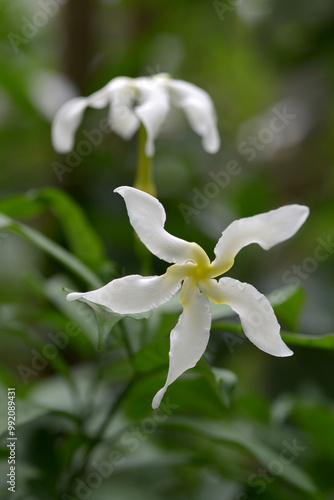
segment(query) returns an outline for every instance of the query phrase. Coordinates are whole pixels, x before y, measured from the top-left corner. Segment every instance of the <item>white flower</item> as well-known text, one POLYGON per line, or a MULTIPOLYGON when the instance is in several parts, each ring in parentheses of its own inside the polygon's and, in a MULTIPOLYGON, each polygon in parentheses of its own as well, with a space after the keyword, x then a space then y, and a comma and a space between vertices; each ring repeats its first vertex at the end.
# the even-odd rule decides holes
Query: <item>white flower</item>
POLYGON ((228 304, 240 317, 244 333, 257 347, 274 356, 289 356, 293 354, 280 337, 280 327, 269 301, 252 286, 227 277, 218 280, 213 279, 229 270, 233 264, 235 256, 242 248, 251 243, 257 243, 266 250, 294 235, 305 221, 310 211, 306 206, 296 205, 289 205, 269 212, 235 221, 223 232, 214 250, 216 258, 212 263, 203 249, 194 242, 188 242, 171 235, 164 228, 166 217, 165 210, 158 200, 150 195, 131 187, 120 187, 115 190, 124 198, 131 224, 143 243, 154 255, 172 264, 162 276, 145 277, 138 275, 133 275, 114 280, 97 290, 84 293, 69 293, 67 300, 75 300, 83 297, 87 300, 104 306, 119 314, 134 314, 148 311, 165 303, 181 288, 180 301, 184 309, 176 326, 171 332, 168 375, 165 386, 154 396, 152 407, 157 409, 168 386, 185 371, 195 366, 205 350, 208 342, 211 323, 209 299, 216 303, 228 304))
POLYGON ((54 119, 52 127, 52 140, 55 150, 61 153, 66 153, 72 150, 74 145, 75 133, 82 120, 85 109, 89 107, 101 109, 109 105, 110 128, 124 139, 130 139, 142 123, 146 130, 147 136, 145 151, 148 157, 153 156, 155 149, 154 142, 168 113, 171 105, 183 109, 191 126, 197 134, 201 136, 204 149, 210 153, 216 153, 221 145, 216 125, 216 116, 213 103, 209 95, 205 91, 190 83, 180 80, 175 80, 164 74, 159 74, 151 77, 141 77, 137 78, 119 77, 113 79, 104 87, 87 98, 81 97, 72 99, 64 104, 59 110, 54 119))

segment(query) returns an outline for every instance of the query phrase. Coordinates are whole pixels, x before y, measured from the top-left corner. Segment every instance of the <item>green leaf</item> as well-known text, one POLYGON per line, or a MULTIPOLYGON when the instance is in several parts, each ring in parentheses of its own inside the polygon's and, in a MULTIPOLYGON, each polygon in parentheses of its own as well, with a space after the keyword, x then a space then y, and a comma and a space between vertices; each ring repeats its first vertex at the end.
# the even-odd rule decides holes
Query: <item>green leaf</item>
POLYGON ((7 324, 6 330, 19 337, 36 350, 46 364, 50 364, 55 371, 59 372, 72 387, 73 390, 73 382, 70 371, 66 362, 61 354, 60 349, 51 342, 45 343, 32 331, 23 325, 7 324), (48 346, 52 346, 51 355, 49 354, 49 350, 44 348, 48 346))
POLYGON ((33 196, 30 191, 23 195, 13 195, 0 200, 0 213, 6 214, 8 216, 14 218, 26 218, 36 216, 40 214, 44 211, 44 204, 33 196))
MULTIPOLYGON (((31 387, 27 396, 23 399, 16 393, 16 426, 19 426, 46 414, 52 412, 60 413, 70 419, 77 421, 82 418, 82 413, 83 409, 88 409, 98 416, 101 411, 101 407, 105 406, 110 396, 110 387, 107 383, 101 382, 97 385, 95 366, 77 366, 71 370, 71 377, 74 381, 75 393, 63 377, 58 374, 48 376, 38 381, 31 387)), ((7 404, 2 404, 0 408, 0 435, 6 432, 8 423, 7 404)), ((7 401, 7 388, 0 384, 0 399, 3 403, 7 401)))
MULTIPOLYGON (((189 370, 168 387, 168 390, 163 399, 160 408, 163 411, 169 407, 168 414, 189 414, 211 418, 222 418, 226 412, 226 407, 217 391, 208 381, 208 380, 194 370, 189 370)), ((142 374, 136 376, 136 380, 131 389, 124 403, 124 407, 127 417, 135 420, 139 420, 152 415, 152 408, 151 406, 154 395, 164 386, 169 368, 166 366, 161 369, 152 371, 142 374)))
POLYGON ((72 285, 67 276, 55 275, 43 283, 43 290, 44 294, 50 301, 56 307, 68 318, 70 318, 73 322, 89 341, 91 346, 96 346, 97 340, 95 321, 95 317, 93 311, 92 311, 76 301, 70 302, 66 300, 66 294, 63 287, 72 285))
POLYGON ((26 391, 26 387, 21 382, 16 375, 14 375, 12 368, 7 367, 4 363, 0 363, 0 386, 2 385, 6 387, 6 388, 11 387, 15 387, 16 389, 16 394, 20 396, 22 396, 26 391))
POLYGON ((293 293, 289 296, 283 302, 278 304, 274 304, 274 310, 279 319, 288 329, 297 330, 300 313, 305 301, 305 294, 303 289, 297 287, 293 293))
POLYGON ((196 366, 196 370, 200 372, 207 380, 220 398, 223 400, 226 407, 230 407, 231 398, 237 382, 237 377, 235 373, 229 370, 220 368, 213 367, 202 357, 199 361, 196 366))
POLYGON ((169 359, 168 355, 170 342, 169 338, 163 338, 158 340, 154 341, 147 345, 137 352, 133 358, 133 362, 134 366, 139 373, 146 373, 165 366, 168 366, 169 359))
POLYGON ((282 331, 281 335, 283 339, 287 344, 298 345, 305 347, 308 347, 320 349, 334 350, 334 333, 329 333, 325 335, 307 335, 299 333, 283 332, 282 331))
POLYGON ((36 230, 27 226, 24 224, 16 221, 0 213, 0 230, 9 230, 23 237, 44 251, 69 269, 92 287, 97 288, 103 285, 102 284, 98 277, 83 263, 69 252, 36 230))
MULTIPOLYGON (((165 368, 167 374, 169 359, 168 355, 170 342, 170 338, 161 338, 146 345, 135 354, 133 358, 133 364, 138 373, 142 374, 146 374, 157 371, 161 368, 165 368)), ((222 400, 227 407, 230 405, 231 397, 237 381, 237 377, 232 371, 218 368, 212 368, 204 358, 201 358, 194 370, 198 372, 204 377, 211 387, 215 396, 222 400)), ((175 386, 169 390, 176 391, 175 386)), ((185 398, 181 396, 183 403, 185 398)), ((180 380, 176 383, 181 384, 180 380)))
POLYGON ((234 406, 234 411, 237 411, 239 415, 245 416, 250 421, 254 420, 257 422, 261 422, 265 424, 269 424, 271 422, 276 421, 273 415, 274 409, 270 407, 269 402, 264 396, 259 393, 255 392, 244 392, 243 394, 239 394, 234 406))
MULTIPOLYGON (((313 348, 330 350, 334 350, 334 334, 330 333, 323 335, 313 335, 291 332, 281 331, 281 337, 287 344, 313 348)), ((244 334, 242 327, 237 323, 220 322, 216 322, 213 326, 215 330, 220 330, 233 332, 237 333, 244 334)))
POLYGON ((59 222, 64 232, 65 237, 72 253, 88 266, 97 272, 106 261, 103 244, 100 238, 92 226, 89 222, 80 206, 65 192, 56 188, 51 187, 38 190, 30 191, 22 195, 17 195, 8 197, 0 201, 0 212, 5 214, 10 217, 15 218, 29 217, 38 215, 46 210, 50 210, 59 222))
POLYGON ((286 303, 290 300, 294 298, 297 293, 301 290, 299 286, 293 285, 288 285, 281 288, 275 290, 267 295, 267 298, 272 306, 274 308, 278 306, 282 305, 286 303))
MULTIPOLYGON (((215 442, 220 442, 223 444, 229 444, 240 447, 246 451, 257 460, 266 468, 272 463, 279 462, 280 450, 277 451, 271 448, 254 436, 252 429, 240 423, 235 425, 221 422, 210 419, 197 418, 196 420, 185 417, 176 417, 172 416, 165 422, 160 425, 170 427, 177 427, 185 431, 197 434, 215 442)), ((282 465, 282 471, 280 475, 283 479, 304 491, 313 494, 316 490, 312 480, 305 472, 294 463, 290 463, 288 467, 282 465)), ((282 450, 286 448, 285 441, 282 445, 282 450)), ((292 443, 287 442, 287 448, 292 443)))
POLYGON ((99 236, 86 218, 84 213, 80 206, 63 191, 55 188, 46 188, 36 192, 36 200, 43 203, 45 207, 50 209, 62 226, 65 236, 71 251, 83 262, 88 266, 97 272, 106 261, 103 244, 99 236))
POLYGON ((334 411, 332 407, 321 402, 317 402, 306 400, 302 400, 294 402, 292 413, 293 418, 297 423, 299 428, 302 428, 308 435, 311 441, 320 451, 322 457, 332 463, 334 456, 334 411))

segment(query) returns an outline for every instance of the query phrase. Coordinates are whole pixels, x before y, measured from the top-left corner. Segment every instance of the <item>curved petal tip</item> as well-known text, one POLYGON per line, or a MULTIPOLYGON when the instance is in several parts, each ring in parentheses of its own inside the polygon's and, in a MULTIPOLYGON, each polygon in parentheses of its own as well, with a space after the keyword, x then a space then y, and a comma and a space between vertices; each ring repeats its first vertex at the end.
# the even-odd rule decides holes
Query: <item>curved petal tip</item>
POLYGON ((152 403, 152 407, 153 409, 157 409, 159 406, 164 395, 166 391, 166 388, 164 387, 161 389, 160 389, 154 397, 152 403))
POLYGON ((66 300, 71 301, 77 300, 78 299, 82 297, 83 295, 83 293, 74 292, 67 294, 66 300))

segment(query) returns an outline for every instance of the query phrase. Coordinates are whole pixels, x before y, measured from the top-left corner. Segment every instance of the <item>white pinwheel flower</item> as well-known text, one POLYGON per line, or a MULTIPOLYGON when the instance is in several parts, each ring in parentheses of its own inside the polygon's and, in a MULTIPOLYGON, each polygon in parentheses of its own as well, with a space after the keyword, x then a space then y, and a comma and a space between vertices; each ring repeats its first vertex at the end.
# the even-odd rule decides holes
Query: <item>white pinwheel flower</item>
POLYGON ((158 134, 171 106, 174 106, 183 110, 191 126, 196 133, 201 136, 204 149, 210 153, 216 153, 220 146, 220 140, 216 124, 216 116, 213 103, 208 93, 193 84, 180 80, 172 79, 169 75, 161 73, 150 77, 131 78, 127 77, 116 77, 101 89, 88 97, 77 97, 65 103, 58 111, 53 121, 52 128, 52 140, 54 148, 60 153, 67 153, 73 149, 76 131, 82 121, 84 112, 87 107, 100 109, 109 105, 109 114, 110 126, 112 130, 126 140, 131 138, 142 123, 146 130, 147 138, 145 152, 148 157, 153 156, 155 151, 154 141, 158 134))
POLYGON ((183 311, 170 337, 169 369, 165 385, 155 396, 152 403, 153 408, 157 408, 168 386, 187 370, 194 367, 205 351, 209 338, 211 319, 209 298, 215 303, 227 304, 239 315, 245 335, 260 349, 274 356, 289 356, 293 354, 280 337, 280 327, 269 301, 251 285, 228 277, 214 279, 230 269, 238 252, 251 243, 257 243, 266 250, 279 243, 293 236, 307 219, 309 212, 308 207, 295 204, 286 206, 258 215, 237 220, 230 224, 222 234, 214 250, 216 258, 212 263, 203 249, 195 243, 186 241, 171 235, 164 228, 166 217, 165 210, 159 201, 151 195, 130 187, 120 187, 114 190, 124 198, 131 224, 144 245, 156 256, 172 264, 162 276, 148 276, 132 275, 117 279, 94 291, 83 293, 70 293, 66 298, 71 301, 82 298, 106 307, 119 314, 134 314, 149 311, 165 303, 181 288, 180 301, 183 307, 183 311))

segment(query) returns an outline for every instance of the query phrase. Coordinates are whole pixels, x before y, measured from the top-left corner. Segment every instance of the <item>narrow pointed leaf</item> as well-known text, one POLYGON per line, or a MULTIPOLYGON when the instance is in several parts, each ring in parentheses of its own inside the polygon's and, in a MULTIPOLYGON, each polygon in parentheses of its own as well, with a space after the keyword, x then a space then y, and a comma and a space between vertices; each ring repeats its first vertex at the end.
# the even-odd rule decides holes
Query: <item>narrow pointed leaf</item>
POLYGON ((55 188, 47 188, 41 190, 36 193, 36 199, 50 209, 61 225, 70 249, 81 261, 94 270, 97 271, 106 260, 102 241, 86 217, 80 206, 63 191, 55 188))
POLYGON ((170 342, 169 338, 162 338, 144 346, 136 353, 133 359, 133 363, 135 367, 139 373, 146 373, 156 369, 164 367, 168 367, 168 355, 170 342))
POLYGON ((72 253, 95 271, 99 270, 106 260, 102 241, 91 224, 87 219, 82 209, 66 192, 56 188, 51 187, 38 190, 33 190, 23 194, 11 196, 0 200, 0 212, 12 218, 25 218, 38 215, 48 210, 52 212, 62 227, 68 246, 72 253))
POLYGON ((309 335, 298 333, 286 332, 282 332, 282 337, 285 342, 291 345, 301 345, 299 346, 314 348, 319 349, 334 350, 334 333, 329 333, 325 335, 309 335))
POLYGON ((9 230, 23 237, 51 256, 73 272, 83 280, 88 283, 90 287, 100 287, 101 283, 98 277, 83 263, 69 252, 53 241, 34 229, 22 223, 16 221, 0 213, 0 230, 9 230))

